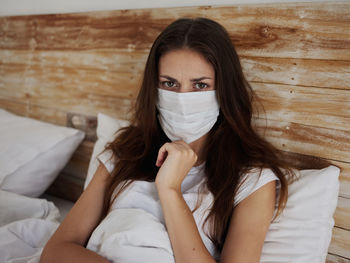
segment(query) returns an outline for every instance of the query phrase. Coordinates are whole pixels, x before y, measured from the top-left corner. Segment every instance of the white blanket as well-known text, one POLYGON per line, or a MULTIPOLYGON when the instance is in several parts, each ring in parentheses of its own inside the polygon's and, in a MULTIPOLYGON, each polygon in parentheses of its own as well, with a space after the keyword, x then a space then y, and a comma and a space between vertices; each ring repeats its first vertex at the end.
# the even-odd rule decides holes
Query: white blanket
POLYGON ((150 262, 175 263, 169 236, 164 226, 156 217, 142 209, 134 209, 116 209, 110 212, 107 216, 94 231, 88 243, 87 248, 98 253, 112 262, 119 263, 131 263, 150 262))
MULTIPOLYGON (((163 224, 152 214, 142 209, 132 208, 126 208, 124 209, 116 209, 109 213, 106 217, 93 232, 88 243, 87 248, 100 254, 112 262, 132 263, 141 262, 151 262, 174 263, 174 258, 168 234, 163 224)), ((53 203, 43 199, 27 197, 13 193, 0 190, 0 263, 38 263, 44 246, 55 231, 59 225, 59 212, 57 208, 53 203)))
POLYGON ((59 223, 59 212, 52 202, 48 202, 46 199, 31 198, 13 193, 0 190, 0 263, 38 263, 39 261, 42 250, 48 240, 58 227, 59 223))

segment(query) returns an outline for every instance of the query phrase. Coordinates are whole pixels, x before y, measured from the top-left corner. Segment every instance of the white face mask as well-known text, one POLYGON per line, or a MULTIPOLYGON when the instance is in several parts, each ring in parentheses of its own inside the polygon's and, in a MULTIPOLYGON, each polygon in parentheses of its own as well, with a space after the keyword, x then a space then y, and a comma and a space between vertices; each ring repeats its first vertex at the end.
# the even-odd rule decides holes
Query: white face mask
POLYGON ((159 112, 158 119, 163 130, 171 141, 182 140, 189 144, 209 132, 214 125, 219 114, 219 105, 216 98, 216 90, 209 91, 191 92, 179 93, 158 88, 158 99, 157 108, 159 112))

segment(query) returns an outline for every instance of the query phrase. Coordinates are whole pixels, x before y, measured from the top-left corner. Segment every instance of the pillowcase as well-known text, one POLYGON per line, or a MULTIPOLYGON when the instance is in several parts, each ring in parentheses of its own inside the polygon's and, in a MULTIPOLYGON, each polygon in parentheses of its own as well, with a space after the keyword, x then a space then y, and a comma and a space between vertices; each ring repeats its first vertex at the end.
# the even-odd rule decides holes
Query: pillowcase
POLYGON ((128 126, 130 124, 128 121, 124 120, 117 119, 101 113, 98 113, 97 120, 97 140, 94 146, 92 155, 90 159, 89 165, 88 172, 84 185, 85 190, 91 180, 97 169, 99 165, 99 161, 97 160, 97 156, 103 151, 107 143, 113 141, 117 133, 120 128, 128 126))
POLYGON ((73 153, 84 138, 84 132, 71 128, 56 125, 25 117, 18 116, 0 108, 0 189, 32 197, 38 197, 45 191, 54 180, 70 159, 73 153))
POLYGON ((290 263, 295 262, 302 263, 325 262, 331 240, 334 223, 333 215, 335 211, 337 204, 339 189, 339 179, 340 169, 334 166, 330 166, 323 169, 317 170, 307 170, 295 171, 299 179, 290 184, 287 204, 282 213, 272 223, 266 236, 263 248, 260 263, 270 263, 290 263))

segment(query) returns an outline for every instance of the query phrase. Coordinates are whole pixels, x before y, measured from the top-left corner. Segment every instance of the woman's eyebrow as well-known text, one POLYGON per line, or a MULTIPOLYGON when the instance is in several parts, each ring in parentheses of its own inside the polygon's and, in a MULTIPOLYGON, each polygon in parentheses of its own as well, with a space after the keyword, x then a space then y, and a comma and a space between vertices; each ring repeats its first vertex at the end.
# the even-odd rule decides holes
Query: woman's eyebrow
POLYGON ((209 77, 199 77, 201 78, 197 78, 191 79, 192 82, 196 82, 206 79, 212 79, 209 77))
MULTIPOLYGON (((196 82, 206 79, 213 79, 209 77, 207 77, 203 76, 205 77, 195 78, 191 79, 192 82, 196 82)), ((176 79, 171 77, 167 75, 160 75, 160 77, 166 78, 171 81, 174 82, 178 82, 176 79)))
POLYGON ((171 81, 174 82, 178 82, 176 79, 166 75, 160 75, 160 77, 166 78, 171 81))

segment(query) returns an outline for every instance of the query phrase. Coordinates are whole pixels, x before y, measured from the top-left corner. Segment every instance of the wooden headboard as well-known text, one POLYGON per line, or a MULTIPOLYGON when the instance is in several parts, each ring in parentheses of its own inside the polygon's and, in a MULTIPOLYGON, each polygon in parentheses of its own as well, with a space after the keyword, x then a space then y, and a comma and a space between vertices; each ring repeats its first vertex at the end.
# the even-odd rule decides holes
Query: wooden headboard
POLYGON ((291 154, 302 154, 329 161, 341 168, 341 184, 332 242, 330 246, 327 262, 350 262, 350 29, 350 2, 324 2, 320 3, 286 3, 153 9, 92 12, 65 14, 0 17, 0 107, 15 113, 57 124, 72 126, 85 129, 88 135, 48 192, 74 200, 81 193, 95 139, 96 115, 100 112, 123 119, 128 119, 129 110, 137 95, 144 65, 151 45, 158 34, 174 19, 182 17, 209 17, 221 23, 228 31, 240 57, 246 77, 260 98, 266 111, 266 119, 260 117, 255 120, 259 131, 277 147, 291 154))

